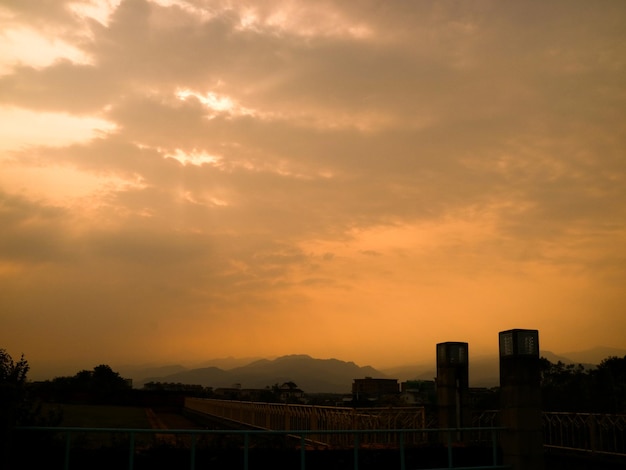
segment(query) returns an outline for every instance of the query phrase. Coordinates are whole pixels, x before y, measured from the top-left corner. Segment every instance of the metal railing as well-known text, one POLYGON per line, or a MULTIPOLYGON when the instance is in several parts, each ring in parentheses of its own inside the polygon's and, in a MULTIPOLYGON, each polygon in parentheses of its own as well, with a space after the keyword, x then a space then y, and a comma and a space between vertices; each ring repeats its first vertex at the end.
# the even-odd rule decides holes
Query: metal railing
POLYGON ((612 415, 588 413, 544 412, 543 418, 544 442, 547 447, 575 450, 587 452, 626 456, 626 415, 612 415))
POLYGON ((475 430, 471 435, 470 440, 474 443, 483 443, 488 442, 491 438, 491 434, 488 430, 499 425, 499 410, 484 410, 482 411, 474 412, 471 416, 471 425, 475 430))
MULTIPOLYGON (((542 412, 542 428, 545 447, 592 453, 620 456, 626 456, 626 415, 570 412, 542 412)), ((499 424, 499 410, 488 410, 472 414, 472 426, 478 429, 488 429, 499 424)), ((472 442, 484 442, 484 437, 480 431, 475 431, 472 442)))
MULTIPOLYGON (((397 443, 398 435, 394 433, 383 434, 381 430, 409 429, 425 429, 425 412, 423 407, 355 408, 286 404, 193 398, 185 398, 185 410, 226 420, 258 429, 281 431, 295 429, 312 431, 361 430, 376 430, 381 432, 364 435, 365 442, 372 444, 384 444, 397 443)), ((347 435, 332 433, 312 433, 311 438, 333 446, 350 444, 351 438, 347 435)), ((408 433, 402 434, 407 444, 415 444, 424 442, 426 437, 423 433, 408 433)))
MULTIPOLYGON (((293 442, 293 447, 299 450, 299 469, 305 470, 307 453, 311 448, 311 436, 336 434, 351 436, 352 442, 351 449, 353 454, 351 467, 355 470, 359 469, 360 454, 365 450, 363 441, 365 436, 393 433, 397 435, 397 445, 386 447, 398 452, 400 470, 406 470, 406 462, 407 444, 405 436, 414 433, 443 433, 447 434, 446 461, 445 468, 460 470, 480 470, 509 468, 498 463, 497 433, 504 428, 493 427, 488 429, 482 427, 481 431, 491 431, 491 463, 477 466, 454 466, 455 444, 453 436, 459 433, 476 431, 476 428, 418 429, 404 429, 364 430, 360 429, 338 430, 192 430, 155 429, 97 428, 65 427, 19 427, 15 430, 21 433, 30 432, 44 432, 64 435, 63 470, 71 470, 72 457, 72 435, 78 434, 101 433, 127 436, 127 469, 134 470, 139 437, 164 435, 173 436, 188 436, 183 445, 189 452, 189 469, 195 470, 199 439, 203 436, 236 436, 244 441, 237 446, 242 455, 242 470, 250 470, 251 439, 261 437, 282 436, 293 442)), ((178 443, 179 447, 183 441, 179 439, 178 443)))

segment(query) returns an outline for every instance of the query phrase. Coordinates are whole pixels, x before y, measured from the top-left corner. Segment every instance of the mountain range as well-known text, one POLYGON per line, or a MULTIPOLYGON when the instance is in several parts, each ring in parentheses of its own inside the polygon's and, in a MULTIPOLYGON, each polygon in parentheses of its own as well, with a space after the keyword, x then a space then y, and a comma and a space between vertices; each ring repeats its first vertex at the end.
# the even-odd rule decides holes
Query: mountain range
MULTIPOLYGON (((401 382, 408 380, 432 380, 436 375, 436 364, 419 363, 378 370, 370 366, 359 366, 353 362, 348 362, 336 359, 317 359, 307 355, 288 355, 272 359, 249 358, 245 359, 226 358, 206 361, 198 367, 185 367, 181 365, 147 366, 123 366, 117 369, 122 376, 133 379, 135 386, 140 388, 147 382, 167 382, 193 384, 216 388, 239 385, 244 388, 262 388, 290 381, 295 383, 307 393, 350 393, 352 381, 356 378, 372 377, 379 378, 394 378, 401 382)), ((541 355, 554 363, 560 361, 566 364, 581 363, 587 367, 592 367, 600 363, 602 359, 612 356, 626 356, 626 349, 597 347, 584 351, 572 352, 558 355, 549 351, 541 351, 541 355)), ((498 357, 494 355, 471 357, 469 366, 470 386, 490 387, 498 385, 498 357)))
MULTIPOLYGON (((238 385, 244 388, 262 388, 291 381, 307 392, 312 393, 326 392, 331 393, 350 393, 352 379, 366 376, 385 377, 383 373, 369 366, 361 367, 352 362, 347 362, 335 359, 316 359, 306 355, 289 355, 272 359, 258 359, 246 365, 232 368, 227 370, 213 366, 186 369, 179 366, 170 366, 161 370, 172 369, 172 373, 160 375, 153 373, 158 372, 158 368, 146 369, 151 373, 140 378, 136 375, 141 372, 135 369, 133 378, 135 385, 140 387, 144 384, 150 382, 167 382, 193 384, 197 384, 209 387, 231 387, 238 385)), ((128 377, 123 368, 119 372, 128 377)))

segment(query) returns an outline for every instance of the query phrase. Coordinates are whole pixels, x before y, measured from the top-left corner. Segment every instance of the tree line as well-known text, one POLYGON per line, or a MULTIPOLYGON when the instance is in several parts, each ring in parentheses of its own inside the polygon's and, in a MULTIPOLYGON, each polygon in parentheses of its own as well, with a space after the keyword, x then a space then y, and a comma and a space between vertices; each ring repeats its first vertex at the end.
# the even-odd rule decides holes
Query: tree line
POLYGON ((133 386, 107 365, 101 364, 90 370, 81 370, 73 376, 63 377, 57 377, 53 379, 34 383, 30 386, 34 394, 44 401, 51 402, 80 402, 94 404, 120 404, 124 402, 133 386))
POLYGON ((586 368, 580 364, 565 364, 561 362, 553 363, 541 357, 541 377, 542 407, 544 411, 566 411, 620 414, 626 413, 626 355, 622 358, 616 357, 609 357, 603 360, 596 368, 586 368))

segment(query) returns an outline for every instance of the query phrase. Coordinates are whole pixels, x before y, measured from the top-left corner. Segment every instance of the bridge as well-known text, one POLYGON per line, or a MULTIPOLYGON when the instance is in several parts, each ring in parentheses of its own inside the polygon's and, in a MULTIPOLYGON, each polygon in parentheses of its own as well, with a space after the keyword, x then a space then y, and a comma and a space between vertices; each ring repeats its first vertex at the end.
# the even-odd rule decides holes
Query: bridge
MULTIPOLYGON (((362 433, 362 444, 381 444, 390 445, 399 443, 400 436, 397 432, 380 433, 385 430, 413 430, 426 428, 426 417, 424 407, 355 408, 237 401, 211 399, 185 398, 185 412, 200 417, 210 417, 231 426, 263 430, 286 431, 292 430, 307 431, 324 431, 323 434, 307 436, 317 444, 336 447, 353 445, 353 437, 347 433, 330 433, 326 431, 346 431, 351 430, 378 431, 374 433, 362 433)), ((425 442, 426 434, 418 432, 406 432, 401 434, 405 444, 416 444, 425 442)))
MULTIPOLYGON (((354 435, 346 433, 333 434, 325 431, 343 431, 356 430, 377 432, 362 434, 360 445, 398 446, 401 438, 406 445, 423 445, 436 440, 436 422, 427 420, 424 407, 355 408, 264 403, 192 398, 186 398, 185 411, 198 416, 207 416, 234 427, 263 430, 286 431, 324 431, 323 435, 308 434, 307 438, 311 444, 333 447, 353 446, 354 435), (397 430, 423 430, 419 431, 398 433, 397 430)), ((585 413, 543 412, 541 417, 545 451, 565 451, 594 456, 610 456, 620 459, 626 459, 626 415, 614 415, 585 413)), ((499 426, 499 410, 473 412, 470 430, 461 435, 462 431, 440 431, 448 434, 444 439, 463 444, 490 445, 494 438, 493 430, 499 426)))

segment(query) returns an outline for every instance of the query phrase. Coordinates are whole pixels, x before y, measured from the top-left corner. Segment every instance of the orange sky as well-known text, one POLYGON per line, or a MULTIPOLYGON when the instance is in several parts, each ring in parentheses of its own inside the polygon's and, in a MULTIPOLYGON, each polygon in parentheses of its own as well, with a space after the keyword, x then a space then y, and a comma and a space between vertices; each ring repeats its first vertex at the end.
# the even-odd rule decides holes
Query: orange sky
POLYGON ((16 358, 23 352, 36 372, 60 362, 78 370, 102 363, 191 362, 226 356, 271 356, 300 353, 382 367, 433 359, 437 341, 468 341, 473 355, 496 353, 498 331, 513 328, 539 328, 542 348, 560 353, 598 346, 626 347, 626 8, 626 2, 374 1, 48 0, 0 2, 0 345, 16 358))

